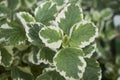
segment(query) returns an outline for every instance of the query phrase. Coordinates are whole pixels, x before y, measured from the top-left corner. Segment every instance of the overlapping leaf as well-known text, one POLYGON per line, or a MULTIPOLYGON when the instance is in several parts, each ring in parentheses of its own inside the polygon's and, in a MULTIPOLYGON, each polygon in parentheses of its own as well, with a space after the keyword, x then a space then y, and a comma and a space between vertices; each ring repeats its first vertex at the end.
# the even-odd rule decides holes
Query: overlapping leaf
POLYGON ((95 43, 91 43, 91 44, 83 48, 84 54, 85 52, 85 57, 88 58, 90 58, 93 54, 94 53, 96 48, 96 44, 95 43))
POLYGON ((95 40, 95 39, 98 35, 97 27, 94 25, 92 25, 94 24, 86 21, 82 21, 84 22, 78 23, 77 24, 73 26, 72 31, 70 35, 71 39, 70 40, 70 45, 75 47, 79 47, 82 48, 88 45, 95 40))
POLYGON ((8 4, 8 8, 12 10, 18 9, 21 5, 21 4, 20 0, 7 0, 8 4), (13 2, 14 2, 14 3, 13 4, 13 2))
POLYGON ((53 58, 55 54, 56 53, 52 50, 46 47, 43 47, 38 54, 40 55, 38 56, 41 63, 42 62, 46 64, 50 63, 51 65, 53 62, 53 58))
POLYGON ((54 70, 53 71, 49 71, 44 73, 43 74, 38 76, 36 80, 65 80, 63 76, 62 76, 57 72, 54 70))
POLYGON ((34 80, 34 78, 31 72, 29 67, 13 67, 11 71, 11 75, 13 80, 34 80))
POLYGON ((42 4, 40 5, 42 6, 37 7, 35 10, 35 17, 36 21, 43 23, 45 25, 49 25, 50 21, 54 20, 55 18, 55 16, 54 16, 57 11, 56 9, 56 5, 55 4, 48 1, 49 2, 46 2, 42 4))
POLYGON ((38 1, 36 0, 23 0, 25 4, 28 8, 30 8, 38 1))
POLYGON ((13 55, 6 50, 7 49, 1 48, 0 51, 0 65, 3 65, 5 67, 9 67, 12 63, 13 59, 13 55))
POLYGON ((103 9, 101 12, 101 18, 104 20, 106 20, 112 17, 113 13, 111 9, 109 8, 105 8, 107 9, 103 9))
POLYGON ((26 32, 28 28, 27 26, 27 23, 31 22, 35 22, 35 20, 33 16, 27 12, 20 12, 16 14, 18 19, 19 19, 25 28, 26 32))
POLYGON ((101 70, 98 63, 95 59, 86 59, 88 58, 85 59, 87 63, 87 66, 84 73, 83 80, 101 80, 101 70))
MULTIPOLYGON (((38 59, 38 55, 39 49, 38 47, 33 47, 31 52, 29 53, 27 59, 28 57, 28 61, 33 64, 39 65, 40 63, 38 59)), ((25 58, 24 57, 24 59, 25 59, 25 58)))
POLYGON ((3 41, 7 44, 11 44, 13 45, 20 44, 22 42, 24 42, 26 38, 25 33, 25 31, 23 27, 21 27, 21 25, 16 22, 9 22, 11 23, 7 24, 6 25, 1 27, 0 30, 0 39, 4 38, 5 40, 3 41), (7 28, 7 26, 8 26, 8 27, 7 28))
POLYGON ((54 50, 55 50, 61 46, 62 40, 62 32, 59 28, 52 26, 48 26, 50 27, 45 27, 40 30, 39 35, 39 36, 43 43, 45 43, 46 46, 54 50))
POLYGON ((86 62, 83 57, 84 54, 82 50, 74 48, 69 48, 71 47, 62 49, 58 52, 57 53, 54 58, 54 64, 58 72, 68 80, 80 80, 78 79, 82 78, 83 74, 85 70, 86 64, 86 62))
POLYGON ((65 32, 63 33, 69 34, 70 30, 71 27, 76 23, 81 21, 83 17, 82 12, 82 10, 77 6, 73 4, 68 4, 58 15, 56 18, 57 23, 58 21, 58 26, 65 32))
POLYGON ((27 32, 29 32, 25 34, 27 34, 28 41, 32 43, 33 45, 40 46, 42 45, 42 42, 40 38, 39 37, 39 32, 43 26, 42 24, 38 23, 28 23, 27 25, 28 27, 27 32))

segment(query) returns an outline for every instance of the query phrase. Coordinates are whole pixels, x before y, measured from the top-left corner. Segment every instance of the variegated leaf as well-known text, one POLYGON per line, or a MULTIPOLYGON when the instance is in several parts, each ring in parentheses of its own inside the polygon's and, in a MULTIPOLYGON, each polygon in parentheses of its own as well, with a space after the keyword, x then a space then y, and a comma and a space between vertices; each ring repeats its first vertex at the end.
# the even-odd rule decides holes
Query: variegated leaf
POLYGON ((11 71, 12 80, 34 80, 34 78, 31 72, 29 67, 21 67, 17 66, 19 67, 13 67, 11 71))
POLYGON ((48 64, 52 64, 53 62, 53 58, 55 54, 55 51, 52 50, 46 47, 43 47, 38 54, 39 59, 41 63, 44 62, 42 63, 48 64))
POLYGON ((74 4, 69 4, 65 7, 64 8, 61 12, 60 12, 56 18, 57 23, 58 21, 58 26, 65 32, 63 33, 69 34, 71 27, 76 23, 81 21, 83 17, 83 14, 81 8, 80 8, 74 4))
POLYGON ((63 33, 62 32, 58 27, 50 26, 49 27, 45 27, 40 30, 39 35, 39 36, 43 43, 45 43, 46 46, 54 50, 55 50, 61 46, 62 41, 62 37, 63 33))
POLYGON ((38 46, 40 47, 42 44, 42 42, 40 38, 39 37, 39 31, 40 31, 42 27, 45 27, 41 24, 36 22, 34 23, 29 23, 27 24, 28 28, 26 33, 29 43, 30 41, 33 45, 38 46))
POLYGON ((70 46, 74 47, 78 47, 83 48, 93 42, 98 35, 98 30, 96 26, 92 23, 87 21, 83 21, 83 22, 78 23, 72 27, 70 35, 71 39, 70 37, 70 46))
POLYGON ((84 73, 83 80, 101 80, 102 74, 101 75, 101 70, 98 62, 94 59, 89 59, 87 58, 85 59, 87 63, 87 66, 84 73))
POLYGON ((3 65, 5 67, 10 67, 13 61, 13 55, 10 53, 4 48, 0 48, 0 65, 3 65))
POLYGON ((26 32, 28 28, 27 26, 27 23, 31 22, 35 22, 35 20, 33 16, 27 12, 20 12, 16 14, 18 19, 20 20, 22 24, 25 28, 26 32))
POLYGON ((35 16, 35 19, 39 22, 43 23, 44 25, 48 25, 51 23, 49 22, 55 19, 55 16, 54 16, 57 11, 56 9, 56 5, 55 4, 50 2, 51 1, 46 1, 46 2, 41 4, 40 6, 35 9, 35 14, 34 12, 35 16))
POLYGON ((26 39, 25 31, 23 27, 21 26, 22 25, 16 22, 11 22, 9 23, 7 25, 7 23, 0 27, 0 39, 6 39, 2 42, 6 42, 4 43, 6 44, 9 45, 7 44, 11 45, 15 45, 23 43, 26 39), (22 33, 22 34, 21 35, 21 33, 22 33))
POLYGON ((59 73, 54 70, 53 71, 49 71, 42 74, 37 77, 36 80, 65 80, 65 78, 59 74, 59 73))
POLYGON ((96 47, 96 44, 95 43, 91 43, 91 44, 83 48, 84 54, 85 52, 85 57, 87 58, 91 58, 91 57, 95 51, 96 47))
POLYGON ((82 78, 83 76, 84 70, 85 72, 86 62, 83 57, 84 54, 82 50, 75 48, 68 47, 70 48, 66 48, 59 50, 61 51, 58 51, 54 58, 54 64, 56 68, 56 69, 61 75, 65 77, 66 80, 78 80, 82 78))

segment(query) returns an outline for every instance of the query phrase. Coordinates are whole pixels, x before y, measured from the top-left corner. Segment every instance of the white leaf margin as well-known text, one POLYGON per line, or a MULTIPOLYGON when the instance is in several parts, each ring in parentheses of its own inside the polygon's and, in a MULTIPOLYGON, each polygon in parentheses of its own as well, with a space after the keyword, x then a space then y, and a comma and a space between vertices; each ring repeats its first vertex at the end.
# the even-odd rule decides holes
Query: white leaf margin
POLYGON ((37 62, 41 63, 53 65, 54 64, 45 59, 41 59, 40 57, 40 53, 42 49, 40 50, 39 51, 37 55, 37 59, 40 61, 37 62))
MULTIPOLYGON (((30 36, 29 38, 29 33, 30 27, 27 27, 26 31, 26 35, 28 39, 29 42, 33 42, 34 41, 30 36)), ((43 25, 44 26, 42 23, 36 22, 30 22, 31 25, 37 24, 39 26, 43 25)), ((31 27, 33 27, 32 25, 31 27)))
MULTIPOLYGON (((101 80, 102 78, 102 71, 101 68, 99 72, 97 72, 101 75, 98 76, 98 80, 101 80)), ((99 64, 97 60, 96 59, 96 63, 99 64)), ((101 67, 99 65, 96 67, 101 67)))
POLYGON ((54 64, 45 59, 41 59, 40 57, 40 53, 41 49, 40 49, 37 54, 36 57, 38 61, 36 63, 33 58, 34 58, 34 56, 32 52, 28 55, 28 61, 32 63, 33 64, 38 65, 42 63, 46 64, 50 64, 52 67, 53 65, 54 64))
POLYGON ((39 7, 35 8, 34 15, 37 15, 37 13, 40 7, 42 9, 44 6, 45 5, 48 3, 51 3, 51 7, 50 5, 49 10, 53 5, 54 7, 55 3, 51 1, 44 1, 46 2, 42 2, 37 6, 39 7))
MULTIPOLYGON (((66 18, 65 13, 66 12, 68 11, 68 7, 72 5, 70 3, 68 4, 63 6, 63 11, 62 9, 60 13, 58 13, 58 15, 56 17, 55 22, 58 27, 58 23, 60 23, 60 19, 65 19, 66 18)), ((81 13, 80 15, 82 18, 83 21, 83 11, 81 7, 80 9, 80 6, 76 4, 75 6, 79 6, 78 7, 81 13)), ((70 2, 68 0, 65 2, 70 2)))
POLYGON ((69 36, 71 39, 72 32, 74 28, 76 29, 80 26, 78 25, 82 25, 80 24, 84 25, 88 23, 90 23, 94 26, 92 27, 95 27, 95 35, 91 37, 88 41, 81 42, 81 45, 78 46, 81 48, 83 48, 89 45, 91 44, 89 43, 92 43, 95 39, 96 38, 99 36, 97 25, 96 27, 91 21, 83 20, 82 21, 77 23, 71 27, 69 36), (75 27, 75 25, 76 25, 76 26, 75 27))
POLYGON ((29 17, 33 18, 34 21, 32 22, 36 22, 33 16, 27 12, 20 12, 16 14, 18 18, 21 22, 25 29, 27 38, 28 38, 29 43, 30 42, 34 41, 28 36, 29 31, 29 27, 27 25, 28 21, 27 23, 22 16, 23 14, 27 14, 29 17))
MULTIPOLYGON (((59 72, 61 76, 62 76, 67 80, 77 80, 79 79, 74 79, 76 78, 66 76, 66 72, 64 70, 60 71, 57 67, 57 62, 55 61, 54 60, 60 52, 61 50, 57 52, 53 59, 53 63, 57 72, 59 72)), ((82 78, 85 71, 85 69, 87 65, 87 64, 83 57, 79 56, 78 55, 79 60, 83 63, 84 63, 82 67, 78 65, 78 69, 82 71, 82 75, 81 73, 78 73, 79 78, 81 79, 82 78)))
POLYGON ((94 45, 90 45, 95 48, 88 54, 84 56, 86 57, 84 58, 91 58, 91 57, 96 50, 96 43, 92 44, 94 45))
MULTIPOLYGON (((46 46, 55 51, 57 51, 57 49, 61 46, 62 42, 62 39, 57 41, 58 42, 48 43, 48 41, 50 39, 46 39, 40 35, 40 33, 42 30, 51 29, 57 31, 57 32, 62 34, 63 37, 63 31, 58 27, 53 26, 49 26, 47 27, 43 27, 39 32, 39 36, 43 43, 45 43, 46 46)), ((51 35, 52 35, 52 34, 51 33, 51 35)))
MULTIPOLYGON (((8 54, 12 55, 11 56, 11 60, 9 62, 10 64, 6 66, 3 62, 2 64, 2 55, 1 54, 2 54, 0 50, 0 63, 0 64, 6 67, 10 67, 13 62, 14 59, 13 54, 12 54, 8 52, 8 54)), ((8 51, 8 50, 7 49, 7 51, 8 51)))

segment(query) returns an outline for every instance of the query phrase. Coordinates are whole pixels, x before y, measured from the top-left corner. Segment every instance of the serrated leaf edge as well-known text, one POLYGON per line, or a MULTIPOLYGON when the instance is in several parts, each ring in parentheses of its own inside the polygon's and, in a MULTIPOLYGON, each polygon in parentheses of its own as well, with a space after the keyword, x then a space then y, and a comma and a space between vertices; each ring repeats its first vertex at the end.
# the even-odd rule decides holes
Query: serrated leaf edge
MULTIPOLYGON (((30 28, 29 26, 27 30, 26 28, 27 32, 26 30, 26 35, 28 39, 29 42, 33 42, 34 40, 30 37, 29 36, 29 32, 30 28)), ((37 24, 39 26, 43 25, 44 26, 42 23, 36 22, 30 22, 30 24, 37 24)), ((33 27, 32 25, 31 27, 33 27)), ((39 33, 38 32, 38 34, 39 34, 39 33)))
POLYGON ((63 31, 59 28, 54 26, 50 26, 48 27, 43 27, 39 32, 39 36, 43 43, 45 43, 46 46, 55 51, 57 51, 57 47, 58 49, 61 45, 62 41, 62 39, 57 41, 58 42, 48 43, 48 39, 46 39, 40 35, 40 33, 41 31, 49 28, 57 31, 59 33, 60 31, 63 37, 63 31))
POLYGON ((72 26, 70 30, 70 34, 69 37, 71 37, 72 34, 72 31, 73 31, 74 27, 77 27, 75 29, 77 29, 79 26, 77 26, 77 25, 83 24, 84 25, 84 24, 91 23, 93 25, 93 27, 95 27, 95 35, 91 37, 88 41, 81 42, 81 45, 79 45, 80 48, 83 48, 86 47, 87 45, 90 45, 90 43, 92 43, 95 40, 95 38, 97 38, 98 37, 98 28, 92 22, 89 21, 83 20, 80 22, 72 26), (76 25, 76 26, 75 26, 76 25))
POLYGON ((40 51, 41 51, 40 49, 37 55, 38 62, 41 63, 53 65, 54 64, 45 59, 40 59, 40 51))
MULTIPOLYGON (((54 61, 54 60, 57 56, 61 50, 57 52, 53 59, 53 63, 57 72, 59 72, 61 76, 62 76, 67 80, 77 80, 79 79, 74 79, 76 78, 66 76, 66 72, 64 71, 60 71, 57 67, 57 62, 54 61)), ((82 61, 84 63, 82 67, 78 65, 78 69, 82 71, 83 74, 85 72, 85 67, 86 69, 87 64, 83 57, 79 56, 78 56, 81 62, 82 61)), ((84 75, 80 73, 78 73, 78 75, 80 78, 80 80, 83 76, 84 75)))
POLYGON ((85 55, 85 58, 91 58, 91 57, 96 50, 96 43, 90 46, 93 46, 91 47, 95 47, 94 48, 89 54, 85 55))

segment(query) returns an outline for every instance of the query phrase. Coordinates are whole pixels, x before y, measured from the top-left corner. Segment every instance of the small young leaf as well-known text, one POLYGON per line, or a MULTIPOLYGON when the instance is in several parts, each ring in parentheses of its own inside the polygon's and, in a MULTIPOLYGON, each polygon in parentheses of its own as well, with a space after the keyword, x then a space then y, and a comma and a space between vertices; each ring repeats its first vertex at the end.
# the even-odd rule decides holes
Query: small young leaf
POLYGON ((13 67, 11 71, 11 75, 13 80, 34 80, 34 78, 31 72, 29 67, 13 67))
POLYGON ((92 23, 85 21, 86 22, 78 23, 76 25, 75 24, 71 30, 71 34, 70 35, 71 39, 70 40, 70 45, 74 47, 78 47, 82 48, 88 45, 95 40, 95 39, 98 35, 98 30, 96 26, 92 23))
POLYGON ((101 12, 101 18, 104 20, 106 20, 112 17, 113 13, 111 9, 109 8, 105 8, 107 9, 103 9, 101 12))
POLYGON ((66 80, 78 80, 83 77, 83 74, 85 70, 86 65, 86 61, 84 60, 83 55, 84 54, 82 50, 76 48, 72 48, 68 47, 70 48, 66 48, 59 50, 61 51, 58 51, 54 58, 54 64, 56 68, 56 69, 61 75, 65 77, 66 80))
POLYGON ((56 22, 57 21, 60 28, 67 34, 69 34, 70 28, 76 23, 82 20, 83 16, 81 8, 80 8, 77 6, 73 4, 68 4, 58 15, 56 18, 56 22))
POLYGON ((39 22, 43 23, 45 25, 49 25, 49 23, 50 21, 55 19, 55 16, 54 16, 57 11, 56 9, 56 5, 48 1, 49 2, 46 2, 42 4, 40 5, 42 6, 37 7, 35 10, 35 19, 39 22))
POLYGON ((98 63, 95 59, 89 59, 87 58, 85 59, 87 63, 87 66, 84 73, 83 80, 101 80, 101 75, 102 77, 101 72, 101 70, 98 63))
POLYGON ((43 43, 45 43, 46 46, 54 50, 55 50, 61 46, 62 40, 62 35, 63 35, 61 30, 59 28, 52 26, 48 26, 50 27, 45 27, 40 30, 39 35, 39 36, 43 43))
POLYGON ((53 71, 49 71, 42 74, 38 76, 36 80, 65 80, 64 77, 62 77, 59 73, 54 70, 53 71))
POLYGON ((98 11, 94 11, 93 13, 92 11, 93 20, 95 21, 99 21, 101 16, 99 12, 98 11))

